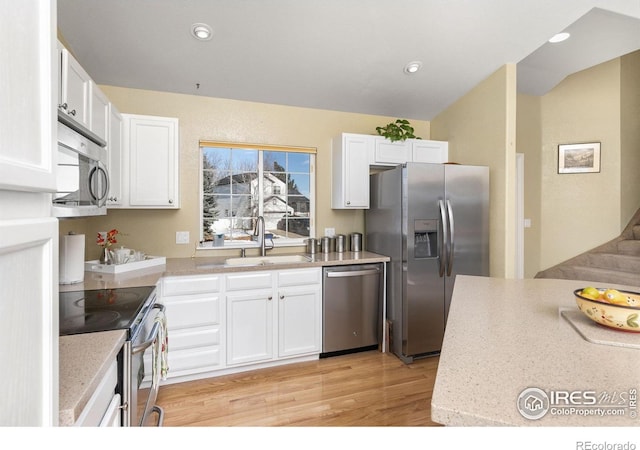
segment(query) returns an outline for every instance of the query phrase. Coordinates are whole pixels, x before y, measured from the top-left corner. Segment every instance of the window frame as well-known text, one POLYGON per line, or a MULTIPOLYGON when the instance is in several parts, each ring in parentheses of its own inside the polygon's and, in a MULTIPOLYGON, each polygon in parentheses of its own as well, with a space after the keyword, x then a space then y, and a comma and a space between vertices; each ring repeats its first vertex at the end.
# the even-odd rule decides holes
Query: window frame
MULTIPOLYGON (((313 147, 287 146, 264 144, 256 144, 200 140, 198 149, 199 155, 199 204, 198 209, 199 213, 199 239, 195 250, 217 250, 259 247, 256 241, 224 241, 224 246, 215 246, 208 240, 205 246, 202 224, 204 220, 203 208, 204 200, 204 187, 203 148, 212 147, 253 150, 258 151, 258 194, 259 215, 264 215, 264 195, 263 178, 265 174, 263 152, 305 153, 310 156, 309 178, 309 237, 315 236, 316 196, 315 188, 316 182, 315 170, 317 149, 313 147)), ((273 244, 277 247, 301 246, 308 237, 290 238, 279 239, 273 244)))

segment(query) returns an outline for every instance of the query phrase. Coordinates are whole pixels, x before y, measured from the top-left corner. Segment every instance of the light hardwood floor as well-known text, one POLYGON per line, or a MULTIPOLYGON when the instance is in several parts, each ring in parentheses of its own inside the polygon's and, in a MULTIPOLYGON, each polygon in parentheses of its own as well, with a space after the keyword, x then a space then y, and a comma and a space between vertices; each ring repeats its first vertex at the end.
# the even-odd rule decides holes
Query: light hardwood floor
POLYGON ((164 426, 354 426, 437 426, 430 418, 430 405, 438 361, 437 357, 416 360, 413 364, 406 365, 390 353, 367 351, 312 361, 183 383, 161 386, 157 402, 165 411, 164 426))

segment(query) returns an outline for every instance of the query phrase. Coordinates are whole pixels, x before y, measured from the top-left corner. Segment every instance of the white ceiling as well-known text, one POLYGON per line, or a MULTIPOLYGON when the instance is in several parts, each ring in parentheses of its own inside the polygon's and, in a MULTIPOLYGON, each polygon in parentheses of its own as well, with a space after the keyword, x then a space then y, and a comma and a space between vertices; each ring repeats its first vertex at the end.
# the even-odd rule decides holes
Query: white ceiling
POLYGON ((58 26, 64 40, 93 79, 100 84, 296 106, 426 120, 430 120, 505 63, 518 63, 518 91, 541 96, 569 74, 622 55, 640 48, 640 0, 141 0, 58 0, 58 26), (197 42, 190 34, 190 26, 198 21, 209 24, 215 31, 211 41, 197 42), (570 40, 552 47, 546 40, 566 28, 574 34, 570 40), (424 67, 413 76, 402 73, 406 62, 420 60, 424 67))

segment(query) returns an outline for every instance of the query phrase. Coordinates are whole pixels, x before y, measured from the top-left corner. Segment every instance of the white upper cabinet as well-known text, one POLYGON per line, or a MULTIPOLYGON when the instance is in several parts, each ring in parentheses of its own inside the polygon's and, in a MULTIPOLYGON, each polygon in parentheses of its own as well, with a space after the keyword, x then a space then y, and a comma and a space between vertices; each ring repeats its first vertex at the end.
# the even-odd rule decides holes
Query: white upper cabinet
POLYGON ((89 129, 100 138, 106 141, 108 136, 109 106, 109 100, 96 84, 91 79, 90 84, 90 95, 89 99, 90 113, 90 125, 89 129))
POLYGON ((393 142, 381 136, 377 137, 374 137, 375 147, 373 164, 388 164, 395 165, 404 163, 411 160, 411 149, 409 145, 407 145, 407 141, 397 141, 393 142))
POLYGON ((411 162, 436 163, 444 163, 448 162, 448 142, 444 141, 420 140, 411 140, 411 162))
POLYGON ((373 136, 344 133, 332 140, 332 189, 331 208, 336 209, 364 209, 369 208, 369 166, 373 145, 373 136))
POLYGON ((107 165, 110 179, 109 194, 107 200, 107 207, 116 207, 122 204, 123 195, 122 190, 123 168, 123 121, 122 116, 118 110, 113 104, 109 103, 108 112, 108 122, 107 151, 108 161, 107 165))
POLYGON ((62 49, 61 85, 61 100, 59 106, 60 109, 68 114, 88 129, 91 127, 90 118, 90 100, 91 78, 75 58, 71 55, 67 49, 62 49))
POLYGON ((409 162, 436 163, 448 163, 448 142, 416 139, 411 139, 393 142, 381 136, 343 133, 332 140, 332 186, 331 209, 369 209, 369 177, 371 168, 380 168, 391 167, 409 162))
POLYGON ((58 76, 55 57, 56 49, 49 33, 51 24, 55 24, 55 12, 52 20, 48 15, 52 12, 49 2, 26 1, 22 2, 3 2, 0 13, 0 57, 2 61, 0 75, 0 189, 40 192, 54 192, 56 187, 55 172, 56 121, 55 112, 58 76), (29 30, 38 31, 32 35, 29 30))
POLYGON ((121 206, 132 208, 179 208, 180 204, 179 187, 179 124, 177 118, 126 114, 122 114, 124 126, 124 145, 125 165, 128 165, 128 176, 123 182, 123 190, 129 194, 121 206))

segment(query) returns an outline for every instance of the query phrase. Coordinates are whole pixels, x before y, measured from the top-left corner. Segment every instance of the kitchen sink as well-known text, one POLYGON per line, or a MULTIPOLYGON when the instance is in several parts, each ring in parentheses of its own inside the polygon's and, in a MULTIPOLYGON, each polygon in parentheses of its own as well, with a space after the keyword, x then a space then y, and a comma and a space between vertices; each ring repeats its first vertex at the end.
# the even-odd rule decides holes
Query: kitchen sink
POLYGON ((304 255, 274 255, 272 256, 240 257, 226 259, 225 264, 227 266, 252 266, 276 264, 304 262, 310 262, 311 258, 304 255))

